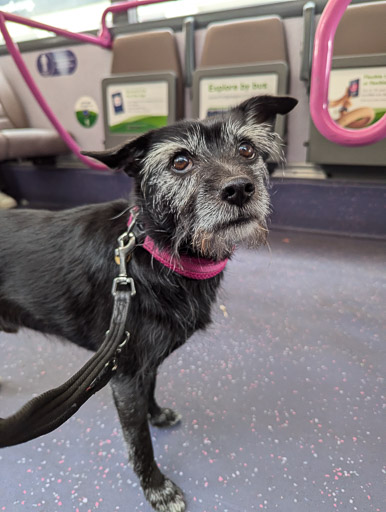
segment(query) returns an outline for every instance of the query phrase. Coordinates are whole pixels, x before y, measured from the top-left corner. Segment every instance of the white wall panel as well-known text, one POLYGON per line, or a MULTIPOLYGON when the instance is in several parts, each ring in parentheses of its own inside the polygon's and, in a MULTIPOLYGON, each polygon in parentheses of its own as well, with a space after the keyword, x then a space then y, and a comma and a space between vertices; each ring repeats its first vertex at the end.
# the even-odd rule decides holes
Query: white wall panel
MULTIPOLYGON (((62 76, 41 76, 37 68, 37 58, 42 53, 47 53, 40 51, 23 53, 23 57, 30 72, 48 103, 65 128, 72 133, 81 147, 86 149, 103 149, 103 130, 101 84, 102 79, 110 74, 111 56, 111 51, 92 45, 77 45, 65 47, 76 55, 78 63, 75 71, 72 75, 62 76), (99 117, 95 125, 89 128, 83 127, 77 120, 75 114, 75 103, 82 96, 90 96, 95 100, 99 108, 99 117)), ((1 69, 5 75, 24 106, 27 116, 32 127, 51 127, 50 123, 26 85, 19 71, 10 56, 1 56, 0 61, 1 69)))

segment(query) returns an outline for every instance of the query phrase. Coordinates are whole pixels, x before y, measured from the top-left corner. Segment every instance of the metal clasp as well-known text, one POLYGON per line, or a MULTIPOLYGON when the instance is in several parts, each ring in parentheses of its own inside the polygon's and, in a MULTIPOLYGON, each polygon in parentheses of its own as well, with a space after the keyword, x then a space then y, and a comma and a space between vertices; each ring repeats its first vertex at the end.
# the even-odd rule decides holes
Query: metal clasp
POLYGON ((134 250, 136 243, 136 239, 134 235, 131 231, 135 224, 139 211, 138 207, 132 208, 127 230, 118 238, 118 248, 115 249, 115 258, 117 263, 119 263, 120 271, 118 276, 113 280, 112 293, 113 297, 117 294, 118 286, 130 286, 130 295, 133 296, 136 294, 135 284, 132 278, 127 276, 127 258, 134 250))
POLYGON ((113 281, 112 292, 111 292, 113 296, 115 296, 117 292, 118 286, 122 285, 125 286, 130 286, 130 294, 132 297, 136 294, 136 290, 135 286, 134 281, 131 277, 123 276, 117 276, 113 281))
POLYGON ((119 276, 126 276, 127 274, 126 265, 128 256, 133 251, 135 247, 136 241, 134 234, 130 232, 124 232, 118 239, 119 247, 115 249, 115 253, 116 261, 119 261, 120 271, 119 276))

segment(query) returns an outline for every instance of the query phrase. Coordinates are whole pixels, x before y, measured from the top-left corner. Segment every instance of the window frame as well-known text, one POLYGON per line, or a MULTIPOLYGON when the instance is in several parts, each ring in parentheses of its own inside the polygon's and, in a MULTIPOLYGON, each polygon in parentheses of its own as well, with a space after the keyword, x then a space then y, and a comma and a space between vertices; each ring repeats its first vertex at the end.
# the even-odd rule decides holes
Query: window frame
MULTIPOLYGON (((204 29, 211 23, 271 15, 277 15, 284 19, 289 18, 297 17, 301 18, 303 14, 304 0, 294 0, 292 1, 276 2, 263 4, 259 4, 255 6, 203 13, 192 16, 194 21, 195 30, 204 29)), ((180 16, 175 18, 165 18, 158 20, 132 23, 128 22, 122 22, 121 16, 117 23, 110 28, 113 38, 123 34, 154 30, 167 27, 171 29, 175 32, 182 32, 184 27, 184 22, 190 16, 180 16)), ((34 39, 17 43, 21 52, 40 51, 61 47, 78 45, 84 43, 59 36, 51 36, 41 39, 34 39)), ((328 0, 314 0, 316 9, 315 13, 320 14, 323 10, 328 0)), ((82 32, 80 33, 95 36, 99 33, 99 26, 95 29, 82 32)), ((0 55, 7 55, 8 51, 4 43, 0 47, 0 55)), ((374 0, 352 0, 351 4, 368 3, 374 0)))

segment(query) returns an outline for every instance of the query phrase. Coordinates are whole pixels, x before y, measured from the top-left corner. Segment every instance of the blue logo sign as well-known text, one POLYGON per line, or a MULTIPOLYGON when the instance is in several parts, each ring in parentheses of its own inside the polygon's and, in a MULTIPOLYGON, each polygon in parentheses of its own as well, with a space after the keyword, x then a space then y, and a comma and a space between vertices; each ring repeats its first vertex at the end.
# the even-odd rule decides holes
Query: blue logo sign
POLYGON ((37 59, 37 66, 39 73, 43 76, 60 76, 73 74, 77 67, 77 59, 74 53, 70 50, 59 50, 40 54, 37 59))

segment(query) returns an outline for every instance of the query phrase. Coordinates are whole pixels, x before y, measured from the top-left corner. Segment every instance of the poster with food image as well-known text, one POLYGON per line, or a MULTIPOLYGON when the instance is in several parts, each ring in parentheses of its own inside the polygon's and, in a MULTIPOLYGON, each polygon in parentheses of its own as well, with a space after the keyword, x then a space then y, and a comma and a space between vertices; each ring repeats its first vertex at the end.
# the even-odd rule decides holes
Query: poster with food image
POLYGON ((202 78, 200 81, 200 90, 199 95, 200 99, 199 116, 201 119, 212 116, 225 111, 234 106, 251 97, 261 95, 276 95, 278 90, 278 76, 276 73, 253 74, 238 76, 202 78))
POLYGON ((165 81, 155 82, 137 82, 129 84, 122 84, 116 83, 108 85, 106 90, 107 100, 108 125, 110 133, 120 134, 141 133, 167 125, 169 108, 168 101, 168 83, 165 81))
POLYGON ((329 90, 329 112, 333 120, 343 127, 354 129, 360 129, 371 125, 377 122, 386 112, 386 67, 374 67, 342 69, 335 69, 331 71, 329 90))

